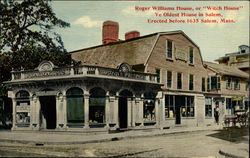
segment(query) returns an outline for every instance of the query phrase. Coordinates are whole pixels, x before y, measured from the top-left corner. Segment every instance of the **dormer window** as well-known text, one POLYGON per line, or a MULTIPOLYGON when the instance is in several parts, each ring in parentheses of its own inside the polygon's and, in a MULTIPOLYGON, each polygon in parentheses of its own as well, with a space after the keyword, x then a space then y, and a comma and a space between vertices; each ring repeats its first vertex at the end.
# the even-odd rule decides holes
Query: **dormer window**
POLYGON ((172 59, 173 57, 173 42, 171 40, 167 40, 166 43, 166 58, 172 59))
POLYGON ((194 64, 194 58, 193 60, 194 55, 193 51, 193 47, 189 47, 189 64, 194 64))

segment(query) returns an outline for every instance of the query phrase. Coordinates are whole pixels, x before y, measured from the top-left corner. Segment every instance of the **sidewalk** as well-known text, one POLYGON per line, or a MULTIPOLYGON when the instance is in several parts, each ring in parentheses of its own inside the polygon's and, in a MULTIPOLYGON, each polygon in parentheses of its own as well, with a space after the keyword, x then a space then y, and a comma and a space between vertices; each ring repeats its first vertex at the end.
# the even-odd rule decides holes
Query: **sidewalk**
POLYGON ((0 141, 3 142, 10 142, 38 144, 77 144, 96 143, 100 142, 113 141, 123 139, 146 137, 164 135, 181 133, 201 131, 208 130, 215 130, 223 128, 220 126, 209 126, 207 127, 178 127, 167 129, 159 130, 159 129, 137 130, 133 130, 116 133, 92 133, 70 132, 65 132, 43 131, 0 131, 0 141))

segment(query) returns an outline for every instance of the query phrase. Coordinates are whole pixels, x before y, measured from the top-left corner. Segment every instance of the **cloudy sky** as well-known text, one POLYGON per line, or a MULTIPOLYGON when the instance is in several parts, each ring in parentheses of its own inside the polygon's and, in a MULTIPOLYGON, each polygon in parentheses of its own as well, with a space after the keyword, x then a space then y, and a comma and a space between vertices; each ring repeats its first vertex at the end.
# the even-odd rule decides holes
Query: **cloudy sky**
MULTIPOLYGON (((179 30, 183 31, 200 47, 203 58, 203 60, 212 61, 225 54, 226 53, 236 52, 238 50, 238 46, 242 44, 249 45, 249 2, 245 1, 222 2, 218 1, 209 2, 201 1, 194 2, 188 1, 187 2, 173 1, 164 2, 150 1, 102 1, 52 1, 52 7, 57 16, 71 24, 71 28, 61 29, 56 29, 57 32, 61 34, 66 48, 69 51, 85 48, 102 44, 102 22, 108 20, 119 22, 119 38, 124 40, 124 34, 129 31, 134 30, 138 30, 141 34, 141 36, 157 32, 161 32, 179 30), (204 24, 204 23, 192 24, 184 23, 186 24, 170 23, 153 24, 146 21, 149 19, 166 19, 164 18, 156 18, 154 11, 151 10, 143 12, 134 10, 135 6, 146 7, 156 6, 173 7, 194 7, 212 6, 218 6, 241 7, 241 10, 219 11, 221 10, 213 11, 209 11, 209 13, 222 13, 224 18, 229 18, 235 20, 235 23, 204 24)), ((204 9, 199 12, 205 13, 204 9)))

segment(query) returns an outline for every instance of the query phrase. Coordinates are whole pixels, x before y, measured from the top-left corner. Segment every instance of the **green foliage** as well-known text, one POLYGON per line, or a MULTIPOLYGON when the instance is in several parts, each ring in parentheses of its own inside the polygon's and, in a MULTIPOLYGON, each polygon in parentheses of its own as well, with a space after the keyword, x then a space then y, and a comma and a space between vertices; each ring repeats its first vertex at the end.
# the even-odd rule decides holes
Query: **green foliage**
POLYGON ((20 1, 14 0, 1 0, 0 5, 0 82, 5 81, 10 79, 10 72, 12 69, 16 70, 20 70, 21 68, 28 69, 33 69, 37 67, 39 63, 43 60, 48 60, 52 61, 55 65, 60 66, 70 64, 70 56, 65 49, 61 38, 59 34, 53 32, 53 27, 60 27, 62 28, 69 27, 69 23, 65 22, 57 17, 50 6, 50 0, 24 0, 20 1))

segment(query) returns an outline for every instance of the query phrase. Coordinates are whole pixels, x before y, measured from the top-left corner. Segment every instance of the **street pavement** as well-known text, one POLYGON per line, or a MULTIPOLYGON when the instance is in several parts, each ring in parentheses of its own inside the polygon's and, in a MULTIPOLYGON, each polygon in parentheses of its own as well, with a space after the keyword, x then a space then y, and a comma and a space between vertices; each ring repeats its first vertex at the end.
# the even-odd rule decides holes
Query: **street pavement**
POLYGON ((7 142, 29 143, 50 144, 80 144, 91 143, 111 141, 115 140, 119 140, 129 138, 135 138, 153 136, 180 133, 193 132, 197 131, 210 130, 222 129, 222 126, 218 126, 214 125, 216 126, 198 127, 177 127, 170 129, 162 129, 164 130, 156 129, 133 130, 130 130, 122 132, 115 133, 101 132, 79 132, 81 131, 76 132, 56 131, 0 131, 0 141, 7 142))
POLYGON ((209 136, 218 132, 217 130, 223 128, 220 126, 210 126, 208 127, 176 127, 172 129, 167 129, 161 130, 157 129, 143 130, 134 130, 117 133, 98 133, 64 132, 42 131, 0 131, 0 156, 17 156, 24 157, 31 156, 35 157, 48 156, 64 156, 68 157, 85 156, 90 157, 94 156, 103 157, 237 157, 239 158, 248 157, 249 153, 249 138, 247 135, 245 140, 240 142, 231 142, 209 136))

